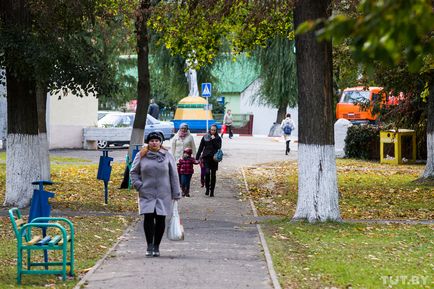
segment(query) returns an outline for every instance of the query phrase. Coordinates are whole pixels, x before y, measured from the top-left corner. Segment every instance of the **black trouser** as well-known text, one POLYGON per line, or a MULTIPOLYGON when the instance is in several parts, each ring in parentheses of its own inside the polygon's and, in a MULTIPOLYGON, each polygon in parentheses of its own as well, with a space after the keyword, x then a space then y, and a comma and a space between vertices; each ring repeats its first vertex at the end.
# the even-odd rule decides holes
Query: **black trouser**
POLYGON ((229 138, 232 138, 233 137, 232 126, 233 125, 229 125, 228 127, 227 125, 228 135, 229 133, 229 138))
POLYGON ((290 151, 290 140, 286 141, 286 153, 289 153, 290 151))
MULTIPOLYGON (((233 137, 232 126, 233 125, 226 125, 226 131, 228 132, 229 136, 229 138, 232 138, 233 137)), ((221 137, 223 137, 224 133, 223 134, 222 132, 221 137)))
POLYGON ((164 233, 165 227, 165 216, 161 216, 156 214, 155 210, 154 213, 145 213, 144 216, 144 220, 143 224, 146 240, 148 245, 153 245, 157 247, 158 247, 161 242, 164 233))
POLYGON ((214 169, 206 168, 205 181, 206 191, 210 190, 211 194, 214 194, 214 192, 216 181, 216 170, 214 169))

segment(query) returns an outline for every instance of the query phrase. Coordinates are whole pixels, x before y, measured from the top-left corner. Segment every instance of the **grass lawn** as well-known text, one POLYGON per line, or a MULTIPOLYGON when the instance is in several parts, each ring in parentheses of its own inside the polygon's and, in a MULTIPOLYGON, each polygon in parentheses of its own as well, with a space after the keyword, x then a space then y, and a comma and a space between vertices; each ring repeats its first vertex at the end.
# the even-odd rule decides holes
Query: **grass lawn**
MULTIPOLYGON (((338 159, 337 163, 338 183, 340 195, 340 202, 341 216, 345 219, 434 219, 434 190, 432 185, 414 182, 424 169, 424 165, 404 165, 400 166, 382 165, 378 163, 358 160, 338 159)), ((271 164, 265 164, 256 168, 249 168, 245 169, 247 181, 249 185, 249 195, 254 201, 260 215, 279 215, 292 217, 296 207, 298 184, 296 162, 283 162, 271 164)))
MULTIPOLYGON (((253 199, 260 215, 282 215, 283 220, 264 222, 263 228, 282 288, 433 288, 433 278, 434 226, 430 225, 370 224, 338 223, 313 224, 288 222, 295 212, 297 197, 297 162, 283 162, 271 164, 264 164, 258 167, 245 169, 249 190, 247 195, 253 199)), ((338 182, 341 214, 344 219, 433 219, 434 198, 433 187, 428 184, 414 183, 425 167, 420 165, 393 166, 364 161, 343 159, 337 161, 338 182)))
MULTIPOLYGON (((103 182, 96 179, 98 164, 82 164, 89 161, 75 158, 51 157, 51 165, 52 181, 56 183, 51 186, 46 186, 46 189, 55 193, 55 197, 49 201, 53 208, 58 210, 87 211, 106 211, 115 214, 125 212, 137 212, 137 193, 133 190, 119 190, 118 188, 122 180, 124 167, 124 163, 113 163, 111 178, 109 185, 109 205, 104 205, 104 187, 103 182)), ((98 261, 116 241, 128 225, 132 222, 133 218, 119 216, 105 217, 68 217, 74 224, 76 232, 75 236, 76 244, 75 256, 76 264, 76 275, 82 275, 98 261)), ((23 276, 22 287, 16 286, 16 242, 8 217, 0 217, 0 288, 73 288, 78 281, 78 277, 65 282, 53 275, 47 275, 23 276)), ((5 173, 6 168, 4 151, 0 156, 0 203, 4 202, 6 181, 5 173)))
MULTIPOLYGON (((85 159, 76 158, 70 157, 63 157, 55 156, 51 155, 50 158, 51 162, 57 163, 76 162, 90 162, 89 160, 85 159)), ((6 161, 6 153, 7 152, 4 151, 0 152, 0 161, 6 161)))
MULTIPOLYGON (((122 234, 126 227, 131 223, 132 219, 120 216, 115 216, 111 217, 68 217, 73 222, 75 230, 75 271, 76 277, 64 282, 55 275, 24 275, 22 279, 22 286, 16 286, 16 240, 8 217, 0 217, 0 288, 73 288, 78 281, 77 276, 86 273, 105 253, 116 241, 118 237, 122 234)), ((42 252, 40 256, 42 260, 42 252)))
POLYGON ((433 263, 434 241, 433 227, 422 225, 405 225, 339 224, 319 224, 291 223, 287 220, 268 222, 264 224, 264 230, 282 288, 429 288, 433 288, 433 263))
MULTIPOLYGON (((134 189, 128 190, 122 190, 118 189, 122 181, 124 168, 124 163, 113 163, 111 177, 109 184, 109 198, 108 205, 104 205, 104 182, 96 179, 98 164, 89 164, 83 165, 81 159, 75 159, 76 163, 72 162, 65 165, 65 158, 56 158, 55 160, 63 163, 58 165, 52 161, 51 171, 52 181, 56 183, 51 186, 45 186, 46 189, 55 193, 55 197, 49 200, 53 208, 77 211, 90 211, 137 212, 137 194, 134 189)), ((6 163, 0 163, 0 203, 3 203, 5 195, 5 177, 6 163)))

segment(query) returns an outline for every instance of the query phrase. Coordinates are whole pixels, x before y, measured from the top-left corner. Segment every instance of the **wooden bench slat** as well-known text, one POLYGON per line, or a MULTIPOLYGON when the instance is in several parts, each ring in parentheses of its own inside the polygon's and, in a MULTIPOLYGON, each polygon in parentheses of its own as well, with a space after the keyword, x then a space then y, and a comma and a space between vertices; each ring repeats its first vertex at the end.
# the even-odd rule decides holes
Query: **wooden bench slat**
POLYGON ((24 224, 25 224, 24 220, 22 219, 17 219, 15 222, 18 228, 22 226, 24 224))
MULTIPOLYGON (((63 239, 59 241, 58 244, 59 245, 63 245, 64 239, 63 239)), ((69 235, 67 235, 67 241, 68 243, 71 239, 71 236, 69 235)))
POLYGON ((24 243, 24 245, 33 245, 41 240, 42 238, 41 236, 37 235, 38 236, 34 236, 30 241, 24 243))
POLYGON ((56 236, 52 238, 50 242, 48 244, 49 246, 53 246, 57 244, 62 238, 62 236, 58 235, 56 235, 56 236))
POLYGON ((49 236, 45 236, 42 240, 37 243, 37 245, 41 245, 39 246, 46 245, 51 239, 51 237, 49 236))

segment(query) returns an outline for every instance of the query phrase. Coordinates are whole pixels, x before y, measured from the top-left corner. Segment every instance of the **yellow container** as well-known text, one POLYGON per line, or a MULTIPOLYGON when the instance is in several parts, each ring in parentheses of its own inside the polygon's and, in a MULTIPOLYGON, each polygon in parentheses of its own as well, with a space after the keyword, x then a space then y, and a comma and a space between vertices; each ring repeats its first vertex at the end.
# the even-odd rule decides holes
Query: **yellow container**
POLYGON ((380 131, 380 163, 397 164, 395 165, 406 163, 415 163, 416 159, 416 135, 414 130, 404 129, 398 129, 398 131, 394 130, 384 131, 380 131), (402 149, 403 142, 403 138, 411 138, 411 156, 403 156, 403 147, 402 149), (385 144, 393 144, 393 156, 385 155, 385 144))
POLYGON ((205 110, 204 107, 207 103, 206 99, 198 96, 188 96, 179 101, 174 117, 174 120, 213 120, 213 116, 211 110, 205 110))

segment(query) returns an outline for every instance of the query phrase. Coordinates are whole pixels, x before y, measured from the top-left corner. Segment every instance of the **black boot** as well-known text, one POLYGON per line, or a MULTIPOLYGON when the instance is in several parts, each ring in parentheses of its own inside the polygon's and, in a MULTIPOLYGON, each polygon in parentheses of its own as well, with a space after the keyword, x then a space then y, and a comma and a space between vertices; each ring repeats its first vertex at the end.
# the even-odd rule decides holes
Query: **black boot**
POLYGON ((190 197, 189 189, 185 189, 185 197, 190 197))
POLYGON ((206 190, 205 195, 209 195, 210 187, 210 174, 208 171, 207 174, 205 176, 205 184, 206 190))
POLYGON ((147 246, 146 255, 145 253, 146 257, 152 257, 153 255, 154 249, 154 245, 152 244, 148 244, 147 246))
POLYGON ((160 255, 159 246, 154 246, 153 255, 153 257, 159 257, 160 255))
POLYGON ((214 197, 214 194, 216 182, 215 172, 211 175, 210 186, 210 197, 214 197))

